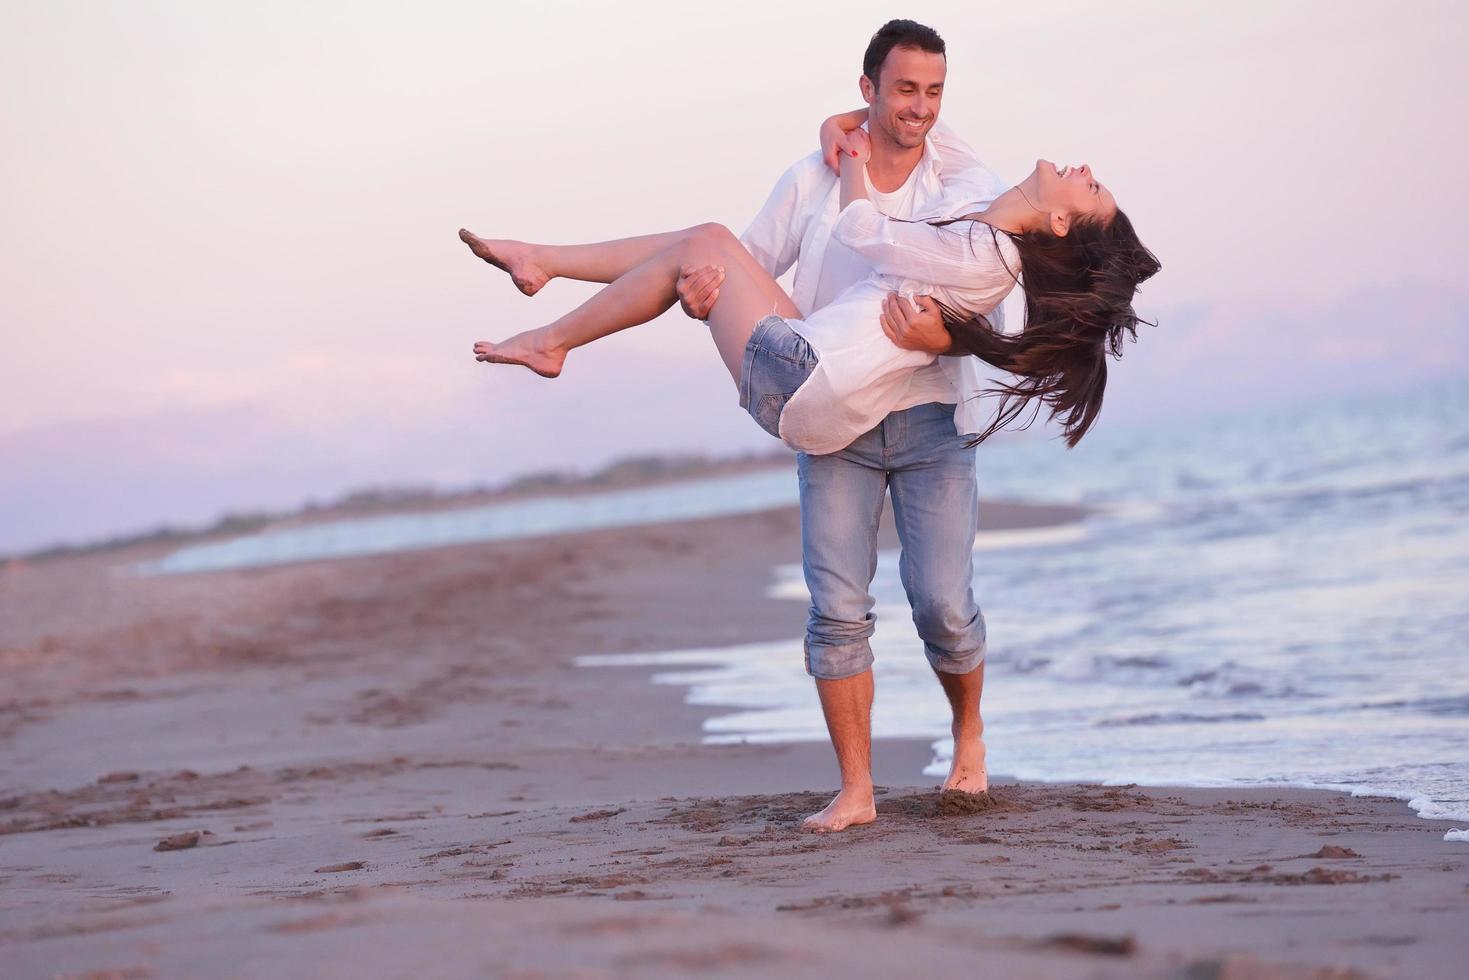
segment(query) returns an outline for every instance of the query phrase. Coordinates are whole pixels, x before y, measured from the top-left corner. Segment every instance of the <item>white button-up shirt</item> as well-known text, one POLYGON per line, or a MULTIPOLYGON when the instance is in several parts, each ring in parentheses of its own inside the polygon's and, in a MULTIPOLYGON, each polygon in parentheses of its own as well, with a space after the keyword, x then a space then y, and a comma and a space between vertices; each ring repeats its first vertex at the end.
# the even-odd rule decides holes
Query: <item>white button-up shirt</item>
MULTIPOLYGON (((745 247, 776 278, 797 265, 790 296, 805 318, 789 323, 821 356, 821 365, 783 409, 781 438, 794 448, 813 453, 836 452, 880 422, 890 412, 934 401, 956 404, 956 429, 967 436, 982 432, 987 421, 979 396, 985 385, 981 362, 972 356, 944 357, 899 349, 882 332, 878 319, 883 297, 889 289, 910 296, 931 293, 953 308, 986 315, 995 329, 1003 329, 1001 302, 1019 268, 1011 243, 1001 234, 998 248, 987 227, 964 221, 944 228, 890 221, 869 204, 841 211, 838 179, 817 152, 789 167, 742 238, 745 247), (816 306, 839 290, 844 290, 818 312, 816 306)), ((985 209, 1008 185, 980 163, 968 147, 940 123, 926 139, 924 153, 905 186, 890 194, 871 193, 891 217, 911 219, 952 217, 985 209)))

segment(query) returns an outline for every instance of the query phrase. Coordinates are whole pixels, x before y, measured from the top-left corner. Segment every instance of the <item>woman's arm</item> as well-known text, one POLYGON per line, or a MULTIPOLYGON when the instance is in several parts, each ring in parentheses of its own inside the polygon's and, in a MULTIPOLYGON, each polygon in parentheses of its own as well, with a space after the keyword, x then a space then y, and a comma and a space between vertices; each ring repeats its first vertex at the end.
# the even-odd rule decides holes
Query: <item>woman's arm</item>
POLYGON ((871 147, 865 131, 859 129, 852 132, 854 140, 852 153, 841 157, 839 173, 840 189, 839 208, 844 209, 856 200, 868 201, 868 190, 866 172, 866 167, 871 155, 871 147))
MULTIPOLYGON (((877 272, 933 285, 972 291, 983 291, 995 286, 1006 288, 1014 282, 995 246, 989 226, 975 220, 961 220, 945 226, 935 226, 922 221, 899 221, 881 214, 868 199, 856 200, 843 210, 832 232, 833 238, 865 258, 877 272)), ((964 216, 971 219, 979 216, 978 212, 964 216)))
POLYGON ((849 143, 849 134, 862 128, 868 118, 868 109, 862 108, 828 117, 821 125, 819 132, 819 139, 824 161, 834 171, 839 173, 838 161, 841 156, 850 155, 854 148, 849 143))

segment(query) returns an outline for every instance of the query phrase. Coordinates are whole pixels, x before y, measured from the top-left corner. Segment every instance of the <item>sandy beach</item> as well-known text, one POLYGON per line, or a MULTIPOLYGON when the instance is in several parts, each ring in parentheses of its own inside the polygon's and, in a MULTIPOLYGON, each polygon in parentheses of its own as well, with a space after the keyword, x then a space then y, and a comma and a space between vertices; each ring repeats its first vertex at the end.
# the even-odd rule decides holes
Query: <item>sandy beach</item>
MULTIPOLYGON (((683 704, 683 688, 650 684, 648 667, 575 667, 574 657, 790 639, 798 675, 804 604, 766 596, 774 564, 799 560, 799 515, 791 507, 750 515, 242 571, 140 578, 125 569, 168 551, 151 545, 3 566, 0 579, 0 960, 4 977, 440 977, 883 976, 915 969, 1035 977, 1462 977, 1469 848, 1442 840, 1451 824, 1420 819, 1401 801, 1328 792, 1022 783, 992 772, 992 807, 952 813, 921 771, 934 757, 927 739, 877 741, 878 821, 834 836, 802 833, 799 822, 836 791, 836 766, 828 743, 701 745, 701 722, 719 709, 683 704)), ((1037 527, 1079 519, 1075 508, 985 503, 986 529, 1037 527)))

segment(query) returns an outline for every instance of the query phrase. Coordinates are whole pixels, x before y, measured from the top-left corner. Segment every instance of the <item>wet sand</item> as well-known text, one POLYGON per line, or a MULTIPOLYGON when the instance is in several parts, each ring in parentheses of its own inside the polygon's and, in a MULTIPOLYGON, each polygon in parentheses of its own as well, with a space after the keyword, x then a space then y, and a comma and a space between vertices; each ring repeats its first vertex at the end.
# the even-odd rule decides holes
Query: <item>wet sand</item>
MULTIPOLYGON (((165 552, 152 546, 4 566, 0 583, 0 960, 4 977, 421 976, 587 977, 888 975, 913 969, 1046 977, 1233 977, 1462 976, 1469 848, 1441 840, 1448 823, 1420 820, 1400 801, 1292 789, 1215 790, 1020 783, 995 774, 993 807, 966 814, 940 804, 927 740, 880 740, 875 747, 879 821, 832 836, 802 833, 799 822, 835 792, 836 767, 827 743, 701 746, 700 723, 717 710, 682 704, 682 688, 649 683, 649 668, 575 668, 574 656, 790 639, 798 677, 804 605, 766 597, 773 564, 799 560, 798 515, 790 508, 746 516, 274 568, 145 579, 121 570, 165 552)), ((1073 510, 986 504, 986 528, 1037 526, 1078 518, 1073 510)))

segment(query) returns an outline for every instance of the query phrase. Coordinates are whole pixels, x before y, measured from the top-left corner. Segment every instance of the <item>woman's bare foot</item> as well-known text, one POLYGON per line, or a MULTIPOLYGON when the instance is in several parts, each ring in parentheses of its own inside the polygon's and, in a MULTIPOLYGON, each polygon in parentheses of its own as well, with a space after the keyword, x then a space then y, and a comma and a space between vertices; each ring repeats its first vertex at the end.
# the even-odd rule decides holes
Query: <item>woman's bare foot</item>
POLYGON ((850 826, 873 822, 877 818, 871 786, 864 791, 843 789, 824 809, 805 818, 801 829, 817 833, 838 832, 850 826))
POLYGON ((515 286, 526 296, 534 296, 551 278, 536 262, 534 256, 534 247, 525 243, 509 240, 484 240, 461 227, 459 236, 470 248, 475 255, 509 274, 515 286))
POLYGON ((954 753, 950 772, 941 790, 955 790, 975 794, 985 793, 988 788, 985 758, 986 750, 982 737, 978 735, 962 735, 956 725, 950 729, 954 734, 954 753))
POLYGON ((515 364, 527 367, 542 377, 555 378, 560 374, 568 351, 549 346, 540 330, 531 330, 516 335, 502 342, 479 341, 473 346, 477 360, 495 363, 515 364))

